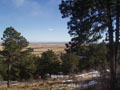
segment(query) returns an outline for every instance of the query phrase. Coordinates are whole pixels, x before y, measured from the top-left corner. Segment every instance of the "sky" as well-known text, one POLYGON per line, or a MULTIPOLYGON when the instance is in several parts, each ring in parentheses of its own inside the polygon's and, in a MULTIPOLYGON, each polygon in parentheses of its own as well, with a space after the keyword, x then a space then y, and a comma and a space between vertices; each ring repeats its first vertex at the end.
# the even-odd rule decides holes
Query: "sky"
POLYGON ((68 33, 67 24, 68 19, 62 19, 62 14, 61 14, 59 9, 59 5, 61 2, 61 0, 0 0, 0 38, 2 37, 3 33, 6 28, 11 26, 15 28, 15 30, 16 30, 22 34, 29 42, 66 42, 70 41, 70 37, 68 33))

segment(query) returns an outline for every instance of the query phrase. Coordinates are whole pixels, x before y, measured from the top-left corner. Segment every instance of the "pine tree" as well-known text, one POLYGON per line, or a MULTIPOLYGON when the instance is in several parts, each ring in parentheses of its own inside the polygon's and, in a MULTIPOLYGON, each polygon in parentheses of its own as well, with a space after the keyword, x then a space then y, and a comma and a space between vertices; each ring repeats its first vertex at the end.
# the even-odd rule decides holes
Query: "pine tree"
POLYGON ((1 52, 2 56, 3 55, 7 62, 8 70, 8 81, 7 86, 10 87, 10 83, 11 71, 12 63, 15 59, 16 58, 20 58, 18 56, 23 52, 24 54, 25 50, 24 52, 23 49, 28 46, 29 43, 28 42, 22 35, 21 37, 21 33, 17 32, 13 27, 10 27, 6 28, 6 29, 3 34, 3 37, 1 39, 4 41, 2 42, 3 50, 1 52))
POLYGON ((115 88, 115 84, 116 72, 118 61, 118 52, 119 34, 119 20, 120 14, 119 16, 120 4, 120 0, 62 0, 61 4, 60 4, 59 8, 63 16, 61 17, 65 18, 69 17, 70 19, 70 21, 68 23, 69 33, 72 37, 71 41, 67 45, 68 49, 70 49, 70 51, 74 51, 82 44, 91 43, 97 41, 103 37, 106 32, 106 38, 109 42, 109 59, 111 63, 110 65, 111 71, 111 90, 114 90, 115 88))

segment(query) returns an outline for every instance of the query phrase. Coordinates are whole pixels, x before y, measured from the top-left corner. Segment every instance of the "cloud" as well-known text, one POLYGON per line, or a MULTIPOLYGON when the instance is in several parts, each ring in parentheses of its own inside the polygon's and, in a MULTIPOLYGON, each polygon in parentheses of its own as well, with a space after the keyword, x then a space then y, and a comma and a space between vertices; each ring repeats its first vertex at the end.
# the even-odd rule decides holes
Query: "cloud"
POLYGON ((40 8, 41 9, 40 5, 41 6, 39 2, 38 1, 30 0, 11 0, 15 8, 20 8, 17 10, 20 10, 24 12, 25 10, 26 15, 37 16, 39 16, 41 14, 40 10, 41 12, 40 8), (26 12, 27 10, 27 14, 26 12))
POLYGON ((49 28, 49 29, 47 30, 51 32, 55 30, 53 28, 49 28))
POLYGON ((28 0, 12 0, 12 1, 15 5, 15 6, 19 7, 23 5, 24 5, 24 3, 28 0))
POLYGON ((37 2, 33 1, 35 2, 29 2, 29 5, 31 5, 31 12, 32 16, 38 16, 42 13, 40 13, 41 9, 40 11, 41 8, 40 7, 41 5, 37 2))
POLYGON ((25 7, 29 7, 34 8, 34 9, 39 7, 39 5, 40 5, 38 1, 30 0, 11 0, 14 5, 18 7, 22 7, 20 6, 25 7))
POLYGON ((61 0, 48 0, 50 4, 56 4, 56 5, 60 4, 61 0))
POLYGON ((41 14, 37 11, 33 11, 32 14, 32 16, 39 16, 41 14))
MULTIPOLYGON (((17 13, 21 13, 26 15, 24 16, 30 16, 35 17, 35 18, 39 16, 40 17, 46 18, 44 17, 48 18, 53 16, 53 11, 54 13, 53 9, 54 9, 56 4, 55 3, 57 2, 53 2, 58 0, 46 0, 46 2, 43 2, 39 0, 10 0, 12 3, 13 7, 17 8, 19 10, 17 11, 21 11, 17 13)), ((49 31, 54 31, 50 29, 49 31)))

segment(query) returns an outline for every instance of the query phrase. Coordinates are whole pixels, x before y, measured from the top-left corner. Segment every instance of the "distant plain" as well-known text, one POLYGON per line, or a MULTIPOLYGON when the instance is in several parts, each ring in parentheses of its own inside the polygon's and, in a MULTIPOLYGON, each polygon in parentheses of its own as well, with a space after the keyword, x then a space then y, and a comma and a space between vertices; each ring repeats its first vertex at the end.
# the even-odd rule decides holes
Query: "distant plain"
MULTIPOLYGON (((29 44, 28 48, 33 48, 33 50, 32 54, 39 56, 41 56, 42 53, 48 50, 52 50, 56 53, 54 54, 60 55, 61 53, 65 53, 65 44, 61 44, 47 43, 49 44, 45 43, 41 44, 37 43, 38 44, 35 43, 31 43, 33 44, 29 44)), ((0 50, 2 50, 2 46, 0 46, 0 50)))

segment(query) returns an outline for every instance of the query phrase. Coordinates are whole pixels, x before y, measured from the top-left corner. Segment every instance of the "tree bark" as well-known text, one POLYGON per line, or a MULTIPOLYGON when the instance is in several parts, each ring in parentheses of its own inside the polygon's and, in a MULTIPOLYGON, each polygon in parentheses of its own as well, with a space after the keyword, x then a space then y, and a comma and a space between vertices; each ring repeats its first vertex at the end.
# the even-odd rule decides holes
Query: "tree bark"
POLYGON ((120 1, 116 0, 116 12, 117 10, 116 15, 116 35, 115 48, 115 76, 117 73, 118 61, 118 57, 119 43, 119 2, 120 1))
POLYGON ((8 60, 8 78, 7 87, 10 88, 10 57, 8 60))
POLYGON ((115 90, 115 52, 114 54, 115 50, 114 52, 114 46, 113 33, 113 28, 112 23, 111 14, 110 3, 108 0, 109 4, 108 2, 108 8, 107 6, 108 10, 108 14, 107 12, 108 16, 107 14, 108 20, 108 26, 109 40, 109 52, 110 56, 109 54, 110 58, 109 56, 110 62, 110 72, 111 70, 110 75, 111 80, 110 84, 110 88, 111 90, 115 90))

